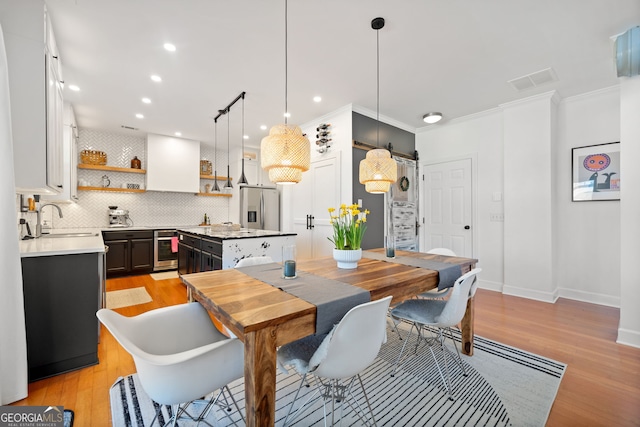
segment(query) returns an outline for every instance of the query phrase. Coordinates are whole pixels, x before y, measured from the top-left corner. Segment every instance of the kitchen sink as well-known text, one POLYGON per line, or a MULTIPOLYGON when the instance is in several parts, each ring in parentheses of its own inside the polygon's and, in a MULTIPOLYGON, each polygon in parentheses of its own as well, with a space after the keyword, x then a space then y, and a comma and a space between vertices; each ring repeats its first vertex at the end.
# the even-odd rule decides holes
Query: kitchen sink
POLYGON ((46 234, 42 234, 41 238, 59 238, 80 237, 89 237, 98 236, 98 233, 84 232, 75 232, 73 233, 60 233, 46 234))

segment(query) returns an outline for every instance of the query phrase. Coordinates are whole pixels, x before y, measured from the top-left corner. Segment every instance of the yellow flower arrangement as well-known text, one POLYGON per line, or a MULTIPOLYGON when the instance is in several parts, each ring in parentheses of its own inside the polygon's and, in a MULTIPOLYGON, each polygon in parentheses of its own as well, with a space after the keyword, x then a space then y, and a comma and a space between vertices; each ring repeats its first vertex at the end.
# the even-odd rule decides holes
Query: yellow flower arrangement
POLYGON ((327 237, 334 245, 335 249, 344 250, 356 250, 361 248, 362 239, 366 230, 367 215, 370 213, 367 209, 361 210, 357 204, 348 205, 342 204, 339 209, 338 213, 335 215, 336 209, 332 207, 328 209, 330 215, 331 223, 333 227, 333 238, 327 237))

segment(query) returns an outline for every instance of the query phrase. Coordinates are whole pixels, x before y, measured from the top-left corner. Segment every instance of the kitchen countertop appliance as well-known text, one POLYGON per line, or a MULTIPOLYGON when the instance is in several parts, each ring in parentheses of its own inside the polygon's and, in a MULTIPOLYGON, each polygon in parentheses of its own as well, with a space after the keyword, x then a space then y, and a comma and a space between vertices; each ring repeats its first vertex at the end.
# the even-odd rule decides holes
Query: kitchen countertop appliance
POLYGON ((109 215, 109 227, 114 228, 122 228, 131 226, 133 223, 129 217, 129 210, 117 209, 117 206, 109 206, 108 217, 109 215))
POLYGON ((280 231, 280 213, 279 192, 277 188, 273 187, 251 186, 240 186, 240 222, 243 228, 280 231))

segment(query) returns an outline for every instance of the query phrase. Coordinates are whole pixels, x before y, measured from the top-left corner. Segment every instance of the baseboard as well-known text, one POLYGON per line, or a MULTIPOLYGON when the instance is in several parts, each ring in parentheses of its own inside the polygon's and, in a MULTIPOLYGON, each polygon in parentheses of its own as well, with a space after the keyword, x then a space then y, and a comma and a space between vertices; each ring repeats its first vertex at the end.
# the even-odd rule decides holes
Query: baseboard
POLYGON ((620 298, 608 295, 600 294, 578 290, 565 288, 559 288, 559 296, 563 298, 601 305, 619 308, 620 306, 620 298))
POLYGON ((478 287, 481 289, 493 291, 502 292, 503 290, 503 284, 498 282, 489 281, 483 280, 479 280, 479 282, 478 287))
POLYGON ((619 344, 640 348, 640 332, 621 328, 618 328, 618 336, 616 342, 619 344))
POLYGON ((558 297, 558 291, 550 292, 546 292, 522 288, 512 286, 504 285, 503 288, 502 293, 506 295, 510 295, 551 303, 555 303, 558 297))

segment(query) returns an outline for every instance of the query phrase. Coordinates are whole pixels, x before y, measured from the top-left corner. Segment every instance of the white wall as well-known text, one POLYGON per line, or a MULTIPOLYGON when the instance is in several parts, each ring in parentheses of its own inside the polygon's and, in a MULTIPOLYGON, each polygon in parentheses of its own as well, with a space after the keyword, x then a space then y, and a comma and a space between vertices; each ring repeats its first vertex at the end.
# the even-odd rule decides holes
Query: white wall
MULTIPOLYGON (((527 284, 550 294, 607 305, 618 306, 620 294, 620 218, 619 202, 571 202, 571 147, 618 141, 620 133, 619 93, 617 87, 565 99, 559 103, 554 117, 547 117, 546 123, 537 123, 557 135, 548 137, 552 142, 550 156, 540 159, 552 165, 553 170, 547 169, 544 185, 539 187, 539 193, 552 194, 551 205, 544 214, 543 220, 547 225, 551 216, 552 241, 549 248, 555 255, 552 261, 553 271, 547 274, 547 283, 527 284)), ((416 148, 420 154, 421 162, 433 162, 477 155, 477 161, 473 166, 477 171, 475 215, 474 255, 483 269, 480 279, 480 287, 502 291, 505 279, 504 230, 503 223, 489 221, 489 213, 502 213, 503 203, 493 201, 493 193, 503 193, 507 198, 503 176, 505 168, 503 122, 503 111, 495 109, 440 125, 435 125, 419 129, 416 136, 416 148)), ((526 267, 528 255, 523 253, 519 262, 526 267)), ((522 165, 515 164, 513 174, 522 165)), ((525 168, 528 177, 531 172, 530 168, 525 168)))
MULTIPOLYGON (((503 222, 490 222, 490 213, 503 213, 503 201, 493 201, 495 193, 503 194, 504 189, 503 134, 502 115, 500 110, 496 109, 471 116, 442 125, 432 126, 419 130, 416 135, 416 148, 420 156, 420 165, 436 163, 464 158, 473 158, 473 175, 477 177, 474 190, 476 198, 473 208, 474 227, 473 256, 479 260, 478 266, 482 268, 481 287, 502 291, 504 281, 503 268, 503 222)), ((421 247, 424 247, 424 242, 420 241, 421 247)))
POLYGON ((570 185, 572 148, 620 141, 620 93, 619 86, 609 88, 566 99, 561 102, 558 113, 559 124, 558 135, 558 143, 555 154, 558 160, 558 172, 555 184, 558 190, 555 202, 558 209, 555 236, 557 244, 557 280, 560 296, 590 302, 614 306, 619 306, 620 288, 620 202, 614 201, 582 202, 572 202, 570 185))

